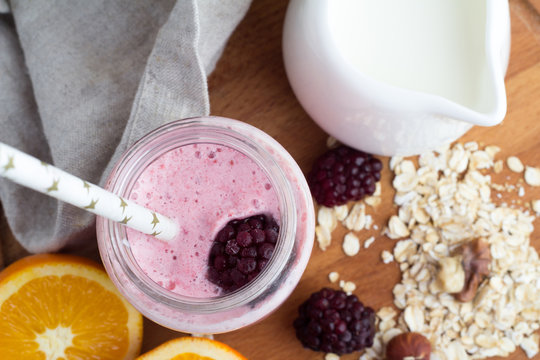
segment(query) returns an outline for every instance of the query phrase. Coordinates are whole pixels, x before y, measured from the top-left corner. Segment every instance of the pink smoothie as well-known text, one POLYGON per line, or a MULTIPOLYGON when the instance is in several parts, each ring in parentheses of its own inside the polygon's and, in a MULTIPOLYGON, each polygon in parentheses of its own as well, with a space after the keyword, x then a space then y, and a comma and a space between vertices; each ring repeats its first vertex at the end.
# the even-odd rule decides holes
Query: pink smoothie
POLYGON ((146 168, 138 179, 130 196, 131 200, 165 215, 176 221, 179 226, 179 234, 170 244, 127 228, 129 244, 135 259, 144 272, 154 281, 165 288, 179 294, 196 297, 210 297, 220 293, 220 289, 206 279, 207 264, 210 249, 217 232, 232 219, 243 218, 258 214, 272 215, 279 223, 279 209, 277 196, 264 172, 250 159, 238 151, 224 146, 211 144, 195 144, 181 147, 164 154, 146 168))

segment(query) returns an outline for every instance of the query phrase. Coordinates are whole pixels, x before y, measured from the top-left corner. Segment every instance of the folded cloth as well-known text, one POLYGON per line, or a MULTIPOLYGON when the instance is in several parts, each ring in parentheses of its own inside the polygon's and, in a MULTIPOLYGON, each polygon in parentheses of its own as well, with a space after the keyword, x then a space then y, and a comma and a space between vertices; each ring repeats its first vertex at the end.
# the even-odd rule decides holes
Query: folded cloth
MULTIPOLYGON (((0 0, 0 33, 0 140, 84 179, 102 185, 115 162, 128 146, 147 132, 172 120, 209 114, 209 105, 206 77, 213 70, 229 36, 248 10, 250 0, 123 0, 81 0, 59 1, 0 0)), ((0 199, 11 231, 24 248, 31 252, 51 252, 94 236, 94 218, 91 214, 4 180, 0 178, 0 199)))

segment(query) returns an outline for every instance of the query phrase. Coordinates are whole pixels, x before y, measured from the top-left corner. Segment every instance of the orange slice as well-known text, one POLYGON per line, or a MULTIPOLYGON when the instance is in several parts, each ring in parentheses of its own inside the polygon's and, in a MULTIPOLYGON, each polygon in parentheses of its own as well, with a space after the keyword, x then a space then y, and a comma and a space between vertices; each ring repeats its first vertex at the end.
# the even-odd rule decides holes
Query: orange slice
POLYGON ((188 336, 171 340, 140 356, 136 360, 247 360, 245 357, 227 345, 218 341, 205 338, 188 336))
POLYGON ((65 255, 36 255, 22 259, 11 265, 0 273, 0 359, 37 360, 66 360, 101 359, 105 360, 134 359, 139 354, 142 337, 142 317, 118 292, 101 266, 87 259, 65 255))

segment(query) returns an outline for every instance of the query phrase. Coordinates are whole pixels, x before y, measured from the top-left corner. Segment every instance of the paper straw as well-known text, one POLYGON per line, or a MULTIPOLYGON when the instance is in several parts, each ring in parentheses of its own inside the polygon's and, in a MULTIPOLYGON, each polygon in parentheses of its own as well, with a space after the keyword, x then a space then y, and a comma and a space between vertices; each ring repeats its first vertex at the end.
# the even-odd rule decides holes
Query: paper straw
POLYGON ((0 142, 0 175, 14 182, 65 202, 90 212, 144 233, 166 241, 172 240, 177 233, 177 226, 173 221, 166 217, 83 180, 7 145, 0 142))

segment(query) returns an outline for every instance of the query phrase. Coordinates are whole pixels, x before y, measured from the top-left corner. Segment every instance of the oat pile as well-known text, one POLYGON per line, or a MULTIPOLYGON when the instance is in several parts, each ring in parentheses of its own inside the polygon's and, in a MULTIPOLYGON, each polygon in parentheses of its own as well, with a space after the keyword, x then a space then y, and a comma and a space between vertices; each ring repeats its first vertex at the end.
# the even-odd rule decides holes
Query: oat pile
MULTIPOLYGON (((375 207, 381 203, 381 184, 377 181, 374 195, 366 197, 361 201, 354 204, 349 212, 347 204, 331 208, 320 205, 317 217, 317 225, 315 229, 316 237, 320 248, 323 252, 330 246, 332 239, 332 233, 337 227, 338 221, 342 223, 350 232, 346 234, 342 245, 344 253, 349 256, 354 256, 360 251, 360 241, 353 231, 358 232, 364 229, 368 230, 373 227, 377 231, 376 225, 373 225, 373 219, 371 215, 367 213, 367 205, 371 207, 375 207)), ((369 244, 364 243, 365 248, 369 247, 369 244)))
MULTIPOLYGON (((332 237, 332 233, 336 228, 339 222, 350 231, 344 237, 341 245, 344 253, 348 256, 354 256, 358 254, 362 246, 367 249, 375 240, 373 236, 365 240, 362 245, 360 240, 356 234, 361 230, 378 229, 377 225, 374 225, 372 216, 367 213, 368 206, 373 208, 379 205, 381 201, 381 184, 377 181, 374 195, 366 197, 361 201, 355 203, 349 212, 348 205, 336 206, 332 208, 321 206, 319 207, 317 217, 317 225, 315 231, 319 247, 323 252, 331 245, 332 237)), ((331 272, 328 276, 330 282, 339 284, 340 288, 348 294, 352 294, 356 288, 356 284, 351 281, 347 281, 343 279, 339 279, 340 275, 336 272, 331 272)))
MULTIPOLYGON (((491 199, 491 190, 508 190, 509 186, 493 184, 489 175, 485 175, 486 170, 501 171, 504 162, 494 160, 499 148, 492 146, 480 150, 477 143, 471 142, 427 153, 418 157, 418 166, 410 160, 394 157, 389 164, 395 175, 393 185, 397 192, 394 200, 398 207, 398 214, 390 218, 384 234, 397 241, 392 252, 382 252, 381 257, 384 262, 398 262, 403 278, 393 289, 394 303, 400 313, 387 306, 378 311, 378 330, 373 347, 367 350, 359 359, 384 359, 385 344, 395 335, 408 331, 420 332, 429 339, 434 347, 431 359, 478 359, 494 356, 507 356, 520 346, 530 359, 539 352, 540 294, 540 262, 538 254, 530 244, 534 216, 525 211, 504 204, 496 205, 491 199), (466 303, 459 302, 450 294, 441 292, 435 280, 439 261, 451 255, 456 248, 474 238, 483 238, 489 245, 492 257, 490 276, 481 283, 473 301, 466 303)), ((512 171, 523 172, 526 183, 532 186, 540 186, 540 172, 537 168, 526 167, 516 158, 508 158, 507 165, 512 171)), ((533 210, 538 211, 539 203, 532 201, 533 210)), ((524 190, 515 188, 522 197, 524 190)))

